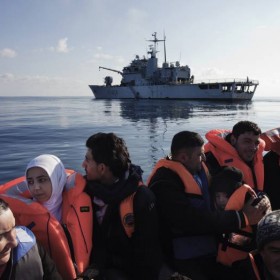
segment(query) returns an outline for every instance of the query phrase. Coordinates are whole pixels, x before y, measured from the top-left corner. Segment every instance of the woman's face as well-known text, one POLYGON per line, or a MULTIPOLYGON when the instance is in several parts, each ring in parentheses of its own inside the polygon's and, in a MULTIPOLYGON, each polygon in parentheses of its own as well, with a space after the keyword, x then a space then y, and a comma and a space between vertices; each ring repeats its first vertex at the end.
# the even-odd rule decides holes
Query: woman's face
POLYGON ((47 173, 43 168, 39 167, 33 167, 27 170, 27 180, 28 186, 32 196, 39 202, 45 202, 49 200, 51 196, 52 192, 52 186, 50 178, 47 173))

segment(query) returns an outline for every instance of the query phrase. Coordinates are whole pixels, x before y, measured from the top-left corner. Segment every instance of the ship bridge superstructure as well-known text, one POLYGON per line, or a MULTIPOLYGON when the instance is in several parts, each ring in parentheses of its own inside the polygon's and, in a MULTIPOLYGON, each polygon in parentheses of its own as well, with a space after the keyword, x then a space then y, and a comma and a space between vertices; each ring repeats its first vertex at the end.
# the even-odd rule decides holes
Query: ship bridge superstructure
POLYGON ((149 57, 147 59, 146 57, 140 58, 139 55, 136 55, 135 59, 132 60, 129 65, 123 68, 122 72, 117 70, 110 69, 105 67, 99 67, 101 68, 113 71, 118 73, 122 75, 121 86, 131 86, 152 85, 186 83, 190 83, 193 81, 193 77, 191 77, 191 69, 187 66, 180 66, 179 60, 174 63, 168 63, 166 60, 166 38, 162 39, 157 39, 157 32, 152 33, 153 39, 148 41, 154 42, 149 46, 149 50, 147 53, 149 57), (164 42, 164 61, 162 67, 158 67, 158 59, 156 54, 159 52, 157 49, 158 42, 164 42))

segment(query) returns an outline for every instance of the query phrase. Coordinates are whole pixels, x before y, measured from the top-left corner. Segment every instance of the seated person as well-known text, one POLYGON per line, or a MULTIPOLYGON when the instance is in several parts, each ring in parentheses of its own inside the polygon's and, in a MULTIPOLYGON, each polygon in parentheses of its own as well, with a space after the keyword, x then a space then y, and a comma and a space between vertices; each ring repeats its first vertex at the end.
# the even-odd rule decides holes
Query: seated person
POLYGON ((83 192, 85 185, 85 181, 81 174, 71 171, 66 171, 62 162, 56 156, 44 154, 32 159, 27 166, 26 171, 26 181, 27 185, 17 181, 8 183, 8 187, 4 186, 1 193, 8 201, 15 215, 17 223, 27 226, 33 231, 37 238, 49 253, 55 262, 60 273, 64 279, 73 279, 85 270, 89 264, 90 256, 92 245, 92 206, 89 196, 83 192), (24 196, 26 189, 30 192, 29 197, 24 196))
POLYGON ((244 178, 244 182, 257 191, 263 191, 264 177, 263 157, 262 155, 265 143, 260 139, 261 131, 257 124, 249 121, 240 121, 233 126, 232 130, 224 130, 218 129, 212 130, 206 133, 205 137, 209 141, 205 146, 206 164, 212 176, 219 171, 221 166, 233 166, 241 170, 244 178))
POLYGON ((17 279, 26 280, 36 280, 41 279, 58 280, 62 280, 62 278, 57 271, 55 265, 52 260, 41 246, 37 244, 35 236, 30 230, 25 227, 19 226, 15 227, 15 219, 8 205, 4 200, 0 199, 0 279, 5 279, 13 280, 17 279))
POLYGON ((234 232, 249 225, 255 225, 263 216, 263 212, 267 208, 264 206, 257 208, 251 205, 251 201, 245 204, 243 208, 238 210, 214 211, 211 206, 210 191, 211 185, 209 173, 204 163, 205 159, 204 150, 204 140, 198 133, 189 131, 181 131, 174 135, 171 145, 171 156, 158 161, 148 179, 148 185, 155 195, 157 200, 157 208, 159 216, 160 234, 161 243, 167 264, 180 273, 194 279, 219 279, 216 257, 217 249, 216 236, 220 234, 234 232))
POLYGON ((158 237, 157 213, 155 206, 155 198, 153 194, 142 182, 142 171, 140 167, 132 163, 130 157, 127 147, 124 140, 113 133, 100 133, 92 134, 87 140, 86 145, 87 149, 83 163, 83 166, 86 172, 87 184, 86 192, 91 196, 94 207, 94 224, 92 262, 100 273, 97 279, 116 280, 138 279, 141 280, 158 280, 158 276, 161 263, 161 252, 158 237))
POLYGON ((62 193, 67 180, 67 174, 63 164, 60 159, 53 155, 40 155, 29 162, 26 169, 26 180, 32 197, 36 201, 43 205, 57 220, 61 222, 62 216, 62 193))

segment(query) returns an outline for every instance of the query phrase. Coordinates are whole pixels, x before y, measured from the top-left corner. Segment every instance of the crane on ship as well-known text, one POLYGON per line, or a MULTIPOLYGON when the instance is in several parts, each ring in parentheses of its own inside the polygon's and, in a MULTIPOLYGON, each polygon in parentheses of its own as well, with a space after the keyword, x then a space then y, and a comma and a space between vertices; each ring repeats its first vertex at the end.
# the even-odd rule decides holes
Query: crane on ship
POLYGON ((115 72, 121 75, 123 75, 123 72, 119 71, 120 70, 115 70, 113 69, 100 66, 99 67, 99 72, 101 68, 102 69, 103 69, 115 72))

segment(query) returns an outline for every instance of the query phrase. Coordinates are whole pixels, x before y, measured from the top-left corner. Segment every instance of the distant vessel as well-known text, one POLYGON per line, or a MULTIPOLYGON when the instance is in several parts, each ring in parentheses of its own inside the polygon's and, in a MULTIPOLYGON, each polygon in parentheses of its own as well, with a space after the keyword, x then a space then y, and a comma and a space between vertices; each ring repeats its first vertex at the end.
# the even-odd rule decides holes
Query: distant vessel
POLYGON ((259 83, 257 80, 251 80, 247 77, 246 79, 242 79, 195 81, 190 69, 188 66, 180 66, 180 62, 170 63, 166 62, 166 48, 165 44, 166 38, 161 40, 157 39, 157 33, 152 33, 153 39, 148 41, 153 42, 148 51, 149 58, 143 57, 142 59, 137 55, 131 62, 129 66, 124 67, 122 71, 115 70, 110 68, 99 66, 99 70, 103 69, 116 72, 122 76, 121 85, 112 85, 113 79, 111 76, 106 76, 104 80, 106 85, 89 85, 96 99, 209 99, 232 100, 251 100, 259 83), (164 55, 165 59, 161 68, 158 65, 158 59, 156 56, 158 42, 164 42, 164 55))

